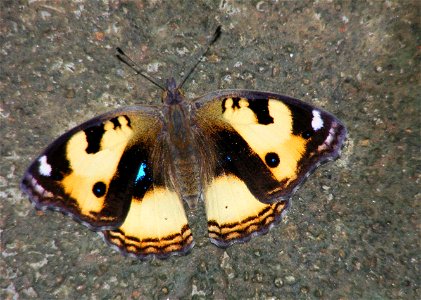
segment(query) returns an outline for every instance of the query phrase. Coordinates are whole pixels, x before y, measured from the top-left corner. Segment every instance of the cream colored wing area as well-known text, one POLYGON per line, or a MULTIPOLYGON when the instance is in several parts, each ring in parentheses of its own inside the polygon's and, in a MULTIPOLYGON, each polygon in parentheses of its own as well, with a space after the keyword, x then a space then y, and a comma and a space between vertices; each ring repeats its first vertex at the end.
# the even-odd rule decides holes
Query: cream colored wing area
POLYGON ((101 211, 104 206, 105 192, 100 198, 91 192, 94 185, 98 182, 103 182, 108 186, 116 172, 121 157, 129 141, 133 135, 133 130, 129 125, 128 120, 125 116, 121 116, 112 120, 103 123, 103 132, 100 138, 97 151, 87 151, 89 148, 89 132, 80 131, 71 137, 66 146, 66 155, 72 172, 62 179, 62 185, 66 194, 77 201, 80 212, 84 215, 95 217, 93 213, 101 211))
POLYGON ((150 255, 154 255, 160 257, 164 257, 180 253, 185 253, 193 247, 193 240, 192 236, 182 202, 176 193, 164 188, 155 188, 146 193, 143 199, 140 200, 133 198, 127 217, 121 227, 116 230, 104 231, 105 237, 108 242, 118 247, 120 251, 142 258, 150 255))
POLYGON ((225 175, 213 179, 209 185, 205 187, 205 200, 209 234, 211 241, 219 246, 228 246, 236 242, 242 242, 246 241, 253 235, 266 233, 272 224, 280 219, 282 213, 287 207, 287 201, 276 202, 271 204, 265 204, 257 200, 251 193, 245 184, 238 178, 232 175, 225 175))
POLYGON ((282 181, 286 179, 289 181, 296 179, 298 170, 298 163, 304 154, 307 141, 301 137, 292 134, 293 123, 291 110, 285 104, 278 100, 269 99, 267 108, 269 115, 273 118, 273 122, 265 124, 260 123, 256 114, 253 110, 249 108, 249 101, 245 98, 241 98, 236 104, 232 98, 228 98, 224 103, 224 111, 222 116, 248 144, 259 157, 267 164, 266 159, 267 154, 274 153, 278 155, 280 162, 276 167, 269 167, 270 170, 278 181, 282 181))

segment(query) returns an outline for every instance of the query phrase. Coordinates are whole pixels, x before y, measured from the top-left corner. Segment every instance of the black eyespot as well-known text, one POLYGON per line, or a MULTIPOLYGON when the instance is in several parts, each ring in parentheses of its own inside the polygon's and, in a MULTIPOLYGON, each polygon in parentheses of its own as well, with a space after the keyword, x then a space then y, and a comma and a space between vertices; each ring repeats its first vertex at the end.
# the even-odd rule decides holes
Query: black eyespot
POLYGON ((92 190, 93 194, 98 198, 103 196, 104 195, 106 191, 106 187, 105 183, 104 183, 100 181, 100 182, 95 183, 92 190))
POLYGON ((279 156, 276 153, 270 152, 268 153, 267 153, 265 157, 265 161, 268 166, 272 168, 274 168, 278 166, 280 162, 279 156))
POLYGON ((308 139, 313 136, 313 132, 309 130, 306 130, 308 131, 304 131, 302 134, 302 136, 304 139, 308 139))

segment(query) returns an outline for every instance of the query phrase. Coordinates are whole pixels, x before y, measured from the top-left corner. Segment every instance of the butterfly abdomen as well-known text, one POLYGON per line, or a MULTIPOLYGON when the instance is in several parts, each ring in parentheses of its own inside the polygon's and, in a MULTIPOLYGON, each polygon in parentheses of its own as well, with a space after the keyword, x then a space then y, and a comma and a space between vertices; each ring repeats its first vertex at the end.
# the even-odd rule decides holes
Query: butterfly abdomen
POLYGON ((200 168, 197 145, 190 124, 188 110, 188 105, 184 102, 168 106, 167 116, 164 120, 169 120, 167 124, 167 144, 169 148, 170 178, 181 198, 186 202, 190 209, 195 209, 198 203, 201 188, 200 175, 200 168))

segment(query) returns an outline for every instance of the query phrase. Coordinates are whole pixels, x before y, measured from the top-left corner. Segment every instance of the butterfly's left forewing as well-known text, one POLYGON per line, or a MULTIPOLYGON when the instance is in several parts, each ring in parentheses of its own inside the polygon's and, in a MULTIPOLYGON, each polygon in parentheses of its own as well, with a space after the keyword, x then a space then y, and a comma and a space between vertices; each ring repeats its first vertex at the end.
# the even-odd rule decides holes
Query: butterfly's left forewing
POLYGON ((212 241, 221 246, 227 246, 235 242, 247 240, 254 234, 265 233, 271 225, 279 221, 288 206, 288 199, 310 173, 323 162, 338 157, 347 132, 340 121, 330 114, 299 100, 276 94, 252 91, 227 90, 208 94, 193 103, 195 110, 193 122, 200 143, 209 148, 204 165, 203 194, 205 199, 208 218, 209 233, 212 241))
POLYGON ((37 209, 49 209, 58 210, 71 216, 91 228, 111 228, 119 225, 123 222, 130 205, 131 194, 135 185, 130 182, 124 191, 118 189, 122 181, 133 175, 129 171, 119 174, 120 162, 123 155, 135 139, 135 129, 136 123, 141 123, 142 118, 137 118, 134 113, 128 111, 124 113, 114 112, 97 117, 67 132, 51 144, 31 165, 26 172, 22 181, 22 189, 29 194, 31 201, 37 209))

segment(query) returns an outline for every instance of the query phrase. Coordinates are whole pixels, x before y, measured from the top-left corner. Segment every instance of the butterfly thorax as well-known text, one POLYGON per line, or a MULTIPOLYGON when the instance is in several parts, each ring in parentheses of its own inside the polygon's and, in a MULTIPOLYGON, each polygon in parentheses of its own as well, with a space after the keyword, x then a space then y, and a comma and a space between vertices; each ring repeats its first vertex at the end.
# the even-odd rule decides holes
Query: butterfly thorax
POLYGON ((196 142, 190 124, 189 103, 185 101, 182 92, 176 87, 174 79, 170 79, 167 84, 168 90, 164 92, 164 102, 165 106, 164 113, 164 118, 166 133, 167 144, 169 148, 169 168, 170 178, 181 197, 188 205, 192 210, 196 207, 201 187, 199 169, 199 160, 196 142))

